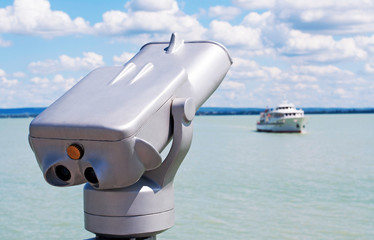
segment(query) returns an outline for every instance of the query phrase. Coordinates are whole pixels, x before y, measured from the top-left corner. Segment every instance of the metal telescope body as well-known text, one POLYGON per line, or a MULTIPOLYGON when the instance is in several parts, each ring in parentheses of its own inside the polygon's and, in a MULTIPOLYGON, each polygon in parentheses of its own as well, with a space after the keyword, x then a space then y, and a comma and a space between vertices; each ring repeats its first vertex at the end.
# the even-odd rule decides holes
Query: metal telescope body
POLYGON ((98 236, 109 237, 152 237, 174 225, 174 203, 173 180, 178 169, 189 149, 192 138, 192 121, 196 112, 217 88, 230 68, 232 61, 226 49, 218 43, 207 41, 199 41, 185 42, 173 33, 170 42, 158 42, 145 44, 132 59, 122 67, 103 67, 95 69, 33 120, 30 125, 29 141, 45 179, 50 184, 56 186, 70 186, 87 183, 84 188, 84 202, 85 228, 98 236), (160 153, 172 139, 172 146, 166 158, 162 159, 160 153))

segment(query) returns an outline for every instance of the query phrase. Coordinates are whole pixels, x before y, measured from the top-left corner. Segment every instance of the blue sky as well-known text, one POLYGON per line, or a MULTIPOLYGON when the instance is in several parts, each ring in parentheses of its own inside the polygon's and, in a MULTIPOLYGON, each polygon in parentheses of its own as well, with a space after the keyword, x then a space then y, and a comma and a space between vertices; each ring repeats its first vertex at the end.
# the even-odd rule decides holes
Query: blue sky
POLYGON ((127 1, 71 0, 58 1, 54 0, 0 0, 0 108, 35 107, 44 107, 49 105, 93 69, 100 66, 123 65, 138 51, 141 46, 151 41, 168 41, 172 32, 177 32, 186 40, 211 40, 219 42, 226 46, 235 62, 219 88, 204 106, 235 107, 272 107, 285 98, 301 107, 374 107, 374 0, 320 0, 308 1, 286 0, 282 1, 272 0, 255 1, 251 0, 214 1, 134 0, 127 1))

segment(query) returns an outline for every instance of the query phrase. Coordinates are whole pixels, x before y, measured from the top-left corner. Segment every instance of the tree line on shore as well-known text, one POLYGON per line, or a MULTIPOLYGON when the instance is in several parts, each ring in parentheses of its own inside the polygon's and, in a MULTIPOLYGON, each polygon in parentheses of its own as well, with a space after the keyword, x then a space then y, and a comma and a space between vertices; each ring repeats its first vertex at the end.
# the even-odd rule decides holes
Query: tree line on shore
MULTIPOLYGON (((211 107, 202 107, 197 111, 196 115, 258 115, 266 109, 264 108, 233 108, 211 107)), ((305 114, 345 114, 370 113, 374 113, 374 108, 303 108, 305 114)), ((0 118, 26 118, 31 117, 31 118, 35 117, 46 109, 44 108, 13 108, 9 109, 0 109, 0 118)))

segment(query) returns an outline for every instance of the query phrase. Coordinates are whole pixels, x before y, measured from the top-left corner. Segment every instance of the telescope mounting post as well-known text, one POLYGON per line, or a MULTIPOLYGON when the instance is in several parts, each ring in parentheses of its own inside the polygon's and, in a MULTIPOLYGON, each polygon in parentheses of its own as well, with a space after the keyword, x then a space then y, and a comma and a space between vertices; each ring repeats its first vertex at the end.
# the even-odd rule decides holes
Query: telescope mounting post
POLYGON ((134 184, 128 187, 117 189, 99 190, 93 188, 90 184, 86 184, 84 188, 84 202, 85 228, 90 231, 96 234, 96 240, 122 239, 125 240, 156 240, 156 235, 168 229, 174 225, 174 194, 173 181, 176 173, 191 146, 193 129, 192 123, 195 113, 195 106, 191 98, 185 99, 178 98, 173 100, 171 109, 173 120, 173 140, 171 148, 166 158, 158 168, 147 172, 134 184))

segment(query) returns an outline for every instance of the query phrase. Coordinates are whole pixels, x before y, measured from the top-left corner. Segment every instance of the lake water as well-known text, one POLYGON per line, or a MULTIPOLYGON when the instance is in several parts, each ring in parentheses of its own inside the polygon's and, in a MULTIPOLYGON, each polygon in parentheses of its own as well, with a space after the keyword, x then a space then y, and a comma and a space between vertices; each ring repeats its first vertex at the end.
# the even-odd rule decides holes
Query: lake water
MULTIPOLYGON (((190 150, 175 179, 175 190, 176 222, 174 227, 156 237, 161 240, 212 239, 218 240, 235 239, 374 239, 374 114, 350 115, 310 115, 306 134, 276 134, 255 132, 256 116, 199 116, 194 119, 194 139, 190 150)), ((82 186, 59 188, 48 185, 43 178, 27 140, 28 128, 31 119, 0 119, 0 239, 86 239, 94 236, 84 229, 83 215, 82 186)))

